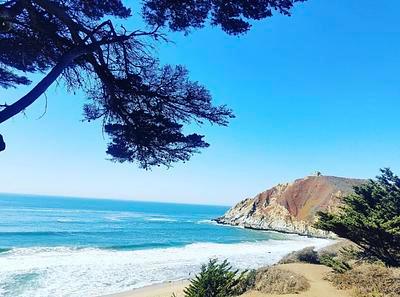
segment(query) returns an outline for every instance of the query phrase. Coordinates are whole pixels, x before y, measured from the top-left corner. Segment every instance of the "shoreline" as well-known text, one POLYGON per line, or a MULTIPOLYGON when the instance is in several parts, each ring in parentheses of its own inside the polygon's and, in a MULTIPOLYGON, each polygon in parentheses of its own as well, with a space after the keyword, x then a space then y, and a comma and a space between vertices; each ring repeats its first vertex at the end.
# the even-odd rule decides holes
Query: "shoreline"
MULTIPOLYGON (((182 279, 184 280, 170 281, 166 281, 161 283, 149 285, 143 287, 125 291, 123 292, 105 295, 97 296, 98 297, 171 297, 174 293, 176 297, 184 297, 183 291, 188 284, 190 283, 190 279, 182 279)), ((328 245, 319 249, 324 249, 334 245, 341 241, 340 239, 330 239, 333 241, 328 245)), ((278 265, 276 263, 271 265, 266 265, 269 266, 278 265)), ((260 266, 260 268, 266 266, 260 266)), ((278 264, 279 265, 283 264, 278 264)))
POLYGON ((186 280, 168 281, 157 284, 150 285, 143 287, 130 290, 118 293, 98 296, 99 297, 171 297, 173 293, 177 297, 181 297, 184 289, 190 282, 187 278, 186 280))

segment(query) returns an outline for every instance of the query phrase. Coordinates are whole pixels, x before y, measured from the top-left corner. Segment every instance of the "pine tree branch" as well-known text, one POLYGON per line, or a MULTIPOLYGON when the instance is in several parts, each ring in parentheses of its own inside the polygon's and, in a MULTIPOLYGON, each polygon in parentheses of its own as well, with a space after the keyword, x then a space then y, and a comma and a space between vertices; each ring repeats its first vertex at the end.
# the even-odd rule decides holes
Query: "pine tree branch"
POLYGON ((25 95, 21 98, 1 111, 0 112, 0 124, 6 121, 24 110, 38 99, 62 73, 75 59, 85 54, 90 53, 98 49, 103 45, 116 42, 122 42, 129 39, 131 36, 117 36, 110 39, 102 39, 101 41, 95 42, 85 46, 81 46, 77 47, 66 53, 47 75, 30 91, 25 95))

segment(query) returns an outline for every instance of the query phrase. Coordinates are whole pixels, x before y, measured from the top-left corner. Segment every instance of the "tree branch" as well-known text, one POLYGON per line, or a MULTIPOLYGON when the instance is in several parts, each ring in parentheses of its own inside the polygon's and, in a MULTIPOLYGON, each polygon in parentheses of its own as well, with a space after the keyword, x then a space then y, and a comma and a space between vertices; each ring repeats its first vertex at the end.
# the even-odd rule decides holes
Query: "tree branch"
POLYGON ((8 106, 0 112, 0 124, 6 121, 12 117, 19 113, 25 109, 38 99, 48 88, 62 73, 64 69, 68 67, 73 60, 79 57, 84 54, 92 52, 96 50, 102 45, 109 43, 124 41, 130 38, 127 36, 118 36, 111 39, 106 39, 90 44, 91 45, 77 47, 70 51, 66 53, 48 74, 29 92, 24 96, 14 103, 8 106))
POLYGON ((34 2, 43 8, 47 11, 55 16, 61 20, 68 28, 74 41, 78 44, 81 40, 81 39, 79 35, 79 31, 89 34, 90 30, 86 28, 82 25, 74 21, 71 17, 66 14, 64 10, 59 7, 56 3, 44 0, 36 0, 32 1, 34 2))
POLYGON ((3 139, 3 137, 0 133, 0 152, 5 150, 6 146, 6 145, 3 139))

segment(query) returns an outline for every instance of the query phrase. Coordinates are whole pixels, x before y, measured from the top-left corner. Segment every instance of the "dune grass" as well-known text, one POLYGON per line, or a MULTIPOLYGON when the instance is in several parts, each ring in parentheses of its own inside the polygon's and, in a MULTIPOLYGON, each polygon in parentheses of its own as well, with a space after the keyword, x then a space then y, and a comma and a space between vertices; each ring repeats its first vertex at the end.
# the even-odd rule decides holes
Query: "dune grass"
POLYGON ((305 277, 295 273, 280 268, 274 267, 268 267, 257 270, 255 281, 254 289, 263 293, 274 294, 295 294, 309 289, 310 285, 308 281, 305 277))
POLYGON ((343 289, 352 290, 354 297, 396 297, 400 296, 400 268, 390 268, 380 264, 370 264, 364 263, 359 265, 355 265, 352 269, 342 273, 331 273, 325 278, 333 283, 333 285, 339 289, 343 289))

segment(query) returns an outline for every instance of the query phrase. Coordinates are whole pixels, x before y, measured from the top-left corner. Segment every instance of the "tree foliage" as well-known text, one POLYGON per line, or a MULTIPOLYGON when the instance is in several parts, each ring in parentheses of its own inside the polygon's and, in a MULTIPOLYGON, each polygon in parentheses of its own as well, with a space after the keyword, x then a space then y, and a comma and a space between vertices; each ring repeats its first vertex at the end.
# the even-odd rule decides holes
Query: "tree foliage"
POLYGON ((320 212, 318 221, 315 227, 328 231, 332 231, 341 237, 349 239, 361 247, 364 251, 365 255, 374 257, 391 266, 400 266, 400 179, 389 169, 381 169, 382 174, 375 180, 371 180, 367 183, 361 186, 355 187, 355 193, 344 198, 344 203, 339 212, 335 214, 333 213, 320 212))
POLYGON ((207 20, 210 20, 211 24, 220 27, 229 34, 237 35, 247 32, 251 27, 250 20, 260 20, 272 16, 274 11, 290 16, 294 3, 299 2, 303 2, 307 0, 303 0, 232 0, 225 1, 217 0, 185 0, 181 1, 169 0, 144 0, 143 15, 145 19, 149 24, 161 26, 167 26, 175 31, 182 31, 187 32, 192 28, 199 28, 203 27, 207 20))
POLYGON ((107 153, 116 161, 138 162, 143 169, 162 164, 169 166, 172 162, 188 160, 191 155, 200 149, 208 146, 202 135, 183 133, 184 125, 205 122, 225 126, 233 116, 232 111, 225 106, 213 106, 210 92, 202 85, 189 79, 188 72, 183 66, 160 65, 154 50, 155 44, 166 40, 166 29, 189 32, 191 28, 201 28, 207 20, 230 34, 240 34, 250 29, 250 20, 258 20, 271 16, 274 9, 288 16, 296 0, 245 0, 218 1, 214 0, 187 0, 183 1, 149 0, 133 2, 137 6, 142 5, 142 15, 148 26, 146 30, 127 29, 120 23, 132 16, 131 9, 120 0, 0 0, 0 87, 7 88, 31 84, 30 76, 35 73, 46 73, 43 78, 25 95, 10 104, 6 103, 0 105, 0 124, 23 111, 39 98, 56 80, 62 81, 70 92, 83 90, 88 102, 84 107, 84 117, 87 121, 102 120, 105 132, 111 137, 107 153))
POLYGON ((233 270, 227 260, 223 261, 222 263, 218 263, 217 259, 210 259, 207 264, 202 265, 200 273, 195 278, 191 280, 190 284, 184 291, 185 297, 226 297, 235 296, 243 292, 238 292, 238 285, 246 281, 246 277, 245 272, 239 274, 237 270, 233 270))

